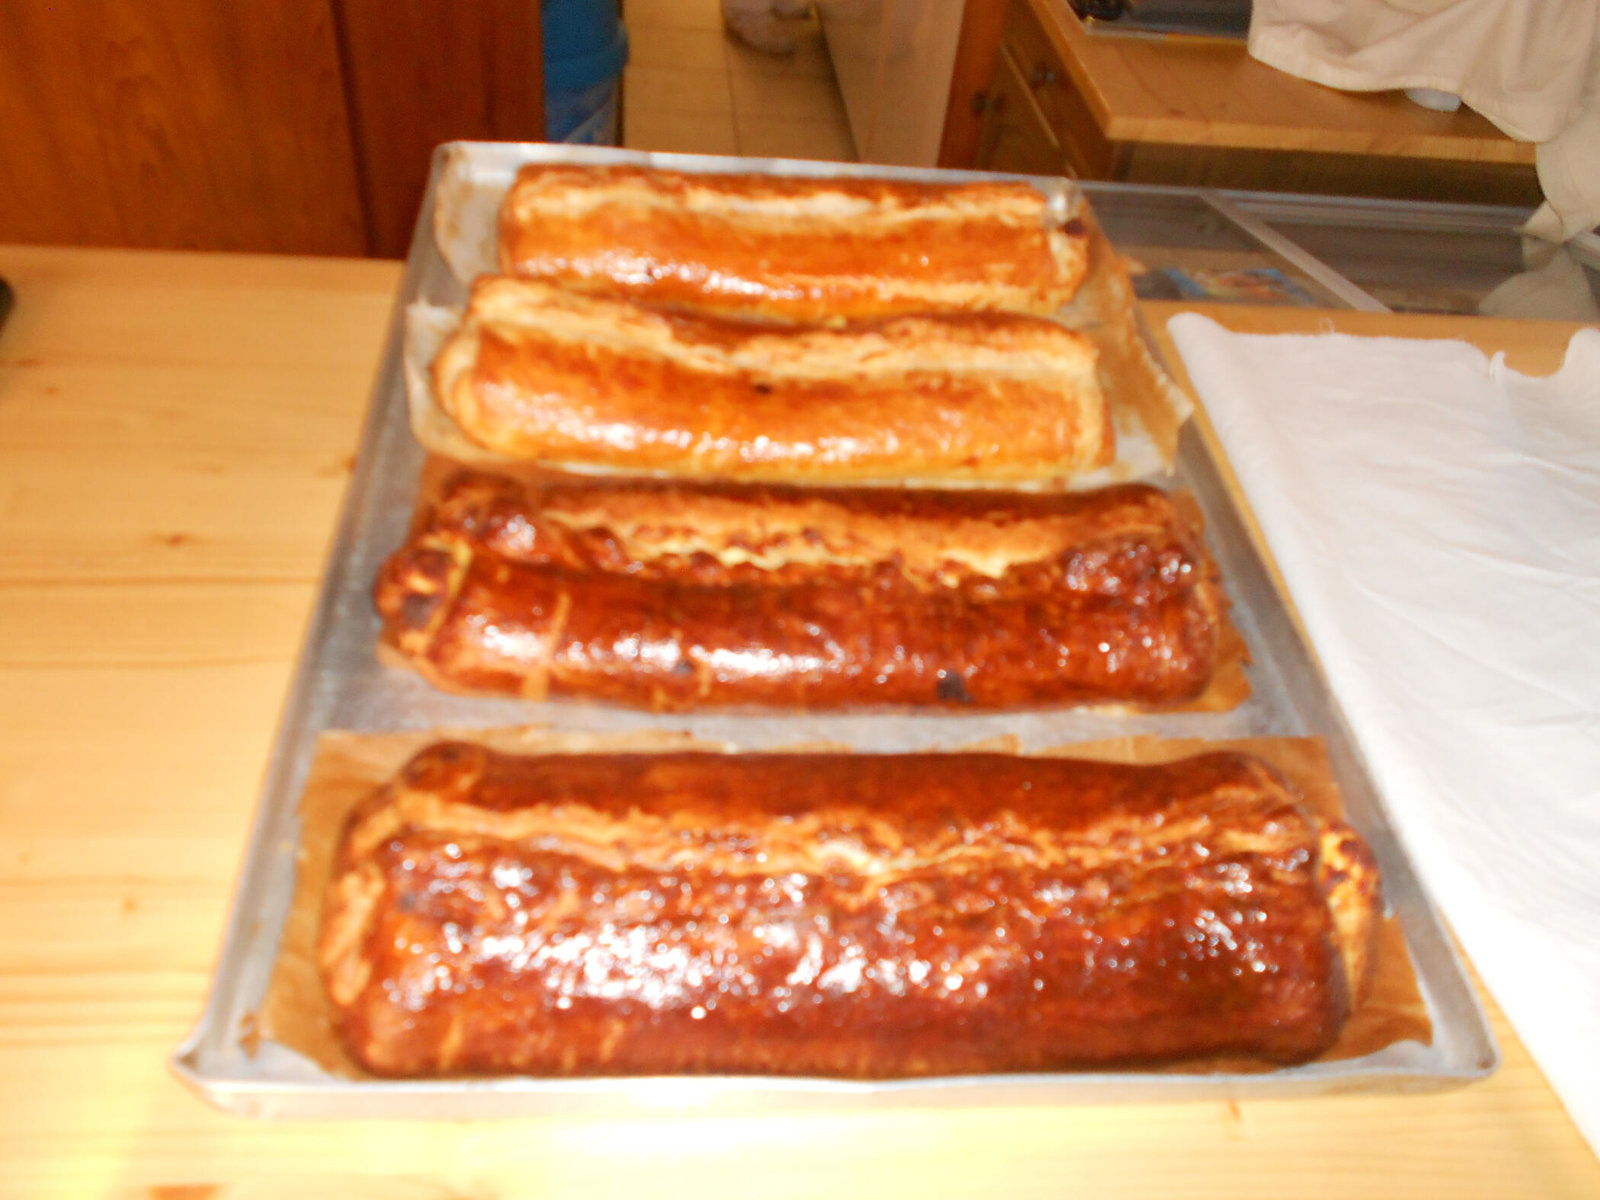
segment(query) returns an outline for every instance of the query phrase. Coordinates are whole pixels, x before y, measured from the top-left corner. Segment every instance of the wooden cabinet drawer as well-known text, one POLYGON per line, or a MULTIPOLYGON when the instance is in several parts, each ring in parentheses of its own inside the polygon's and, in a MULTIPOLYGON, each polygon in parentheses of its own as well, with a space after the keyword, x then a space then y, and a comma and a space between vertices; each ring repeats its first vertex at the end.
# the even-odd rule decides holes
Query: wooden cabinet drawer
POLYGON ((981 169, 1020 174, 1055 175, 1070 173, 1062 149, 1039 108, 1016 62, 1008 50, 1002 48, 997 61, 994 79, 989 95, 979 155, 981 169))
POLYGON ((1103 136, 1083 96, 1076 89, 1048 35, 1027 0, 1011 0, 1003 33, 1003 59, 1009 55, 1021 84, 1029 91, 1041 115, 1060 145, 1073 174, 1090 179, 1110 179, 1115 165, 1113 148, 1103 136))

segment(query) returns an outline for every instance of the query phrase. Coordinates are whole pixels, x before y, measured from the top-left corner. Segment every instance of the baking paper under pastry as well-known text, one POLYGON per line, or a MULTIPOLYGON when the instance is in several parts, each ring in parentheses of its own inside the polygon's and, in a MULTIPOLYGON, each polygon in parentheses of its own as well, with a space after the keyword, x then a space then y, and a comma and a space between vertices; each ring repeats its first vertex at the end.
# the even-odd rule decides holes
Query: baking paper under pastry
MULTIPOLYGON (((657 731, 621 736, 558 734, 534 728, 512 728, 487 731, 376 735, 324 735, 301 805, 302 826, 295 897, 260 1020, 260 1034, 285 1046, 341 1078, 367 1077, 349 1060, 328 1019, 314 953, 322 900, 340 830, 349 811, 424 745, 447 738, 478 743, 503 752, 525 754, 703 750, 708 753, 730 753, 734 748, 657 731)), ((1389 919, 1380 922, 1374 949, 1371 990, 1365 1002, 1355 1011, 1335 1045, 1318 1062, 1358 1059, 1399 1041, 1429 1042, 1432 1027, 1397 925, 1389 919)), ((1255 755, 1285 773, 1310 809, 1330 817, 1344 816, 1321 744, 1315 739, 1249 739, 1238 741, 1123 739, 1116 741, 1058 748, 1050 754, 1132 763, 1164 762, 1209 750, 1232 749, 1255 755)), ((1262 1072, 1273 1068, 1248 1060, 1210 1059, 1160 1069, 1180 1074, 1262 1072)), ((960 749, 1004 751, 1013 747, 987 745, 960 749)))

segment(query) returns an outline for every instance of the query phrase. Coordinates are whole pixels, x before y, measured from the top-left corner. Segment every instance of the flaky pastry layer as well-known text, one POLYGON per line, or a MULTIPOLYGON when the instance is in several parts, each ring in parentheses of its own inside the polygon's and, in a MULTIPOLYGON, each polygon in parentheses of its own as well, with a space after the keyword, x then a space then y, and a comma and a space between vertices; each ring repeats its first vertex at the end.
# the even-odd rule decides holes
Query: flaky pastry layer
POLYGON ((678 476, 831 482, 877 478, 1034 481, 1104 466, 1115 454, 1115 433, 1096 372, 1096 351, 1089 340, 1047 319, 1010 314, 918 315, 840 326, 775 328, 673 314, 625 301, 593 298, 537 282, 496 277, 479 280, 461 326, 436 356, 431 372, 438 402, 466 436, 487 449, 514 458, 581 467, 656 472, 678 476))
POLYGON ((813 179, 693 173, 630 166, 598 167, 535 163, 521 169, 502 206, 499 233, 500 270, 598 294, 627 296, 669 306, 768 319, 816 321, 934 310, 1051 313, 1074 297, 1088 267, 1087 229, 1029 184, 995 181, 951 185, 848 178, 813 179))
POLYGON ((1379 887, 1370 854, 1348 827, 1307 814, 1278 774, 1257 760, 1229 752, 1147 767, 993 755, 578 755, 521 759, 449 742, 426 749, 351 816, 326 896, 319 958, 335 1024, 355 1059, 385 1075, 504 1072, 563 1074, 722 1072, 870 1077, 1052 1069, 1241 1053, 1279 1062, 1309 1058, 1331 1045, 1362 988, 1379 887))

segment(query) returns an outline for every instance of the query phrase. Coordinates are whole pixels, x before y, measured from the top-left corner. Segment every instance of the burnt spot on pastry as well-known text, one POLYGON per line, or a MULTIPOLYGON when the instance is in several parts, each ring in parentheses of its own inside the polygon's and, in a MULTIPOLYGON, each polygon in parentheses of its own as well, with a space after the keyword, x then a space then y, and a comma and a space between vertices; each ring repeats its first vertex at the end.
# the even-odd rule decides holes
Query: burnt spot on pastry
POLYGON ((961 673, 942 669, 938 674, 936 694, 942 702, 969 706, 973 699, 967 689, 965 679, 961 673))

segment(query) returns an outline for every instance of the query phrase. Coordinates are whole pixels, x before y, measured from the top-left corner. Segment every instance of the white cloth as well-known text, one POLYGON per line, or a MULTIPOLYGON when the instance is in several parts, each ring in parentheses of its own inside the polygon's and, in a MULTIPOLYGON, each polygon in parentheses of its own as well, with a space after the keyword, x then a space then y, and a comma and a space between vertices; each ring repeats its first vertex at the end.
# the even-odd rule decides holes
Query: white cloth
POLYGON ((1525 270, 1504 280, 1479 301, 1477 311, 1479 315, 1534 319, 1576 320, 1600 322, 1600 304, 1590 286, 1586 271, 1570 247, 1532 238, 1523 238, 1523 257, 1525 270))
POLYGON ((1600 1150, 1600 328, 1575 336, 1562 371, 1546 380, 1523 377, 1464 342, 1232 334, 1204 317, 1185 313, 1168 326, 1282 571, 1383 795, 1426 883, 1470 957, 1592 1146, 1600 1150))
POLYGON ((1600 21, 1597 25, 1589 75, 1575 118, 1551 140, 1537 147, 1537 171, 1546 202, 1525 226, 1526 232, 1551 241, 1564 241, 1600 223, 1600 21))
POLYGON ((1343 90, 1370 91, 1421 87, 1454 93, 1513 138, 1538 144, 1536 169, 1548 204, 1528 227, 1536 235, 1561 241, 1600 222, 1600 0, 1253 0, 1249 45, 1251 56, 1288 73, 1343 90))

